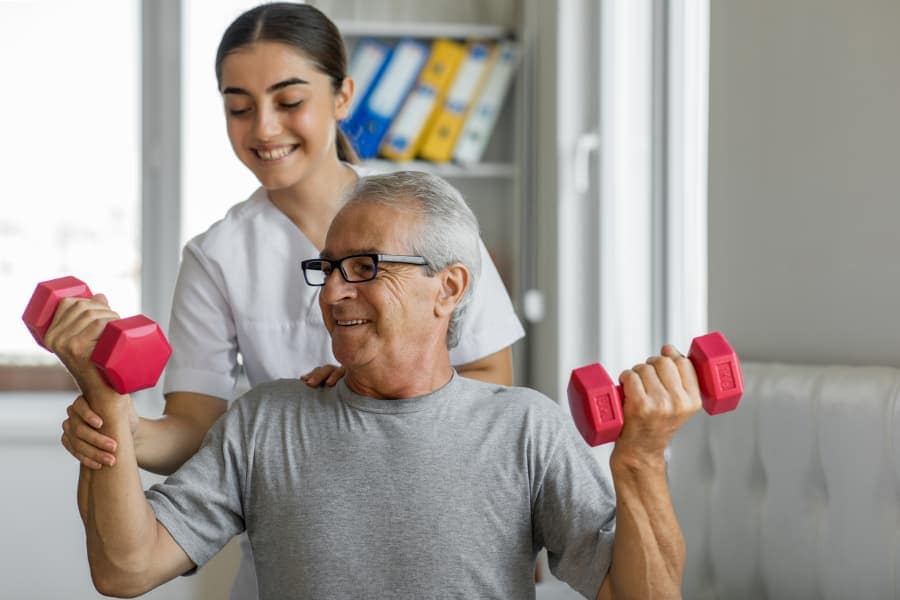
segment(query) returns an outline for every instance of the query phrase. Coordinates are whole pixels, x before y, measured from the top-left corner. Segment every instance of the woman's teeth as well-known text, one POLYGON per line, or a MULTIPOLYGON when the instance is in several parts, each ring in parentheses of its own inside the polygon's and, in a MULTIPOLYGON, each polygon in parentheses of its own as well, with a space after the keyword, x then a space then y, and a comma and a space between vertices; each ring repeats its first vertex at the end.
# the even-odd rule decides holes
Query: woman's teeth
POLYGON ((256 152, 259 157, 264 160, 276 160, 285 157, 293 151, 294 147, 292 146, 287 146, 269 150, 257 149, 256 152))

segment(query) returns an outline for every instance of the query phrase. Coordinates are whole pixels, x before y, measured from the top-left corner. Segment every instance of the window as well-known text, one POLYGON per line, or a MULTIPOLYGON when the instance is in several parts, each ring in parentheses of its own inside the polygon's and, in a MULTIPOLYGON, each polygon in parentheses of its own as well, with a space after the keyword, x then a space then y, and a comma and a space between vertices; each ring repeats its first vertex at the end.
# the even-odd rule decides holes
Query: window
MULTIPOLYGON (((0 145, 0 164, 4 165, 0 186, 0 290, 0 312, 5 315, 21 315, 37 282, 71 274, 85 280, 95 292, 103 292, 122 316, 138 313, 141 267, 139 248, 140 188, 140 42, 137 0, 95 0, 87 4, 41 0, 23 0, 15 2, 0 2, 0 70, 5 88, 0 97, 4 144, 0 145)), ((0 319, 0 365, 54 365, 57 360, 37 346, 18 317, 0 319)), ((0 373, 0 389, 8 386, 9 369, 0 373)))
POLYGON ((234 154, 227 138, 222 100, 216 82, 214 64, 218 44, 226 28, 242 12, 258 4, 256 0, 183 0, 183 31, 182 114, 191 117, 183 119, 182 218, 182 242, 204 231, 212 224, 223 217, 229 207, 247 198, 259 185, 252 173, 243 166, 234 154))
POLYGON ((602 3, 579 0, 559 4, 559 53, 555 89, 562 90, 556 116, 558 197, 551 198, 558 210, 557 276, 545 285, 557 294, 558 339, 538 331, 535 346, 541 353, 548 344, 558 343, 556 370, 540 369, 540 385, 564 399, 567 376, 572 368, 598 360, 613 374, 656 352, 664 340, 686 351, 692 338, 706 330, 706 193, 709 0, 608 0, 602 3), (596 269, 572 269, 586 256, 594 256, 596 269))

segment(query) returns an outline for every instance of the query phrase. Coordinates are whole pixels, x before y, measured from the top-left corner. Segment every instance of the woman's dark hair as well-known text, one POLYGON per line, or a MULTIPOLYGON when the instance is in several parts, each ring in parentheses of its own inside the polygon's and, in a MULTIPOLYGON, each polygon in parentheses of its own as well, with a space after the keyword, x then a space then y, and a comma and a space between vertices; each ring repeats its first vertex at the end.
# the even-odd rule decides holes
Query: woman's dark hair
MULTIPOLYGON (((227 55, 234 50, 259 42, 276 42, 291 46, 308 58, 323 73, 331 79, 333 91, 338 93, 347 75, 347 53, 341 34, 333 22, 319 10, 310 5, 285 2, 261 4, 243 13, 227 28, 218 47, 215 64, 216 77, 220 87, 222 63, 227 55)), ((336 140, 338 159, 355 164, 359 159, 350 142, 338 126, 336 140)))

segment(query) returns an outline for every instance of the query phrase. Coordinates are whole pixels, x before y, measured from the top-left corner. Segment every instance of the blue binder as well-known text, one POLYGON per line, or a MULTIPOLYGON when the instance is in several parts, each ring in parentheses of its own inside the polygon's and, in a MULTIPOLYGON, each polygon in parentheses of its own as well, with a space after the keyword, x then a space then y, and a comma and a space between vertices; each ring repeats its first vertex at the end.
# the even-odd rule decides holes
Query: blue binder
POLYGON ((353 51, 349 66, 349 75, 353 80, 356 87, 345 122, 350 122, 358 108, 363 102, 371 91, 387 64, 391 48, 386 42, 373 38, 363 38, 358 41, 353 51))
POLYGON ((361 158, 366 159, 374 158, 378 153, 380 144, 390 125, 416 81, 429 56, 429 46, 421 41, 410 39, 402 39, 394 47, 376 79, 362 99, 351 117, 342 124, 342 128, 361 158))

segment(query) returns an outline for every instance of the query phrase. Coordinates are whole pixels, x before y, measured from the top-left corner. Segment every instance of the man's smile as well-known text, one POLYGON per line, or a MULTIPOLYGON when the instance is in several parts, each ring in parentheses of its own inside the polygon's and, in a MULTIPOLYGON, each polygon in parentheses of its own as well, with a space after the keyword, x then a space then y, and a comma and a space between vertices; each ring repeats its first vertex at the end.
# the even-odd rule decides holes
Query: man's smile
POLYGON ((346 327, 364 324, 370 321, 363 319, 353 319, 351 320, 337 320, 335 321, 337 325, 342 327, 346 327))

